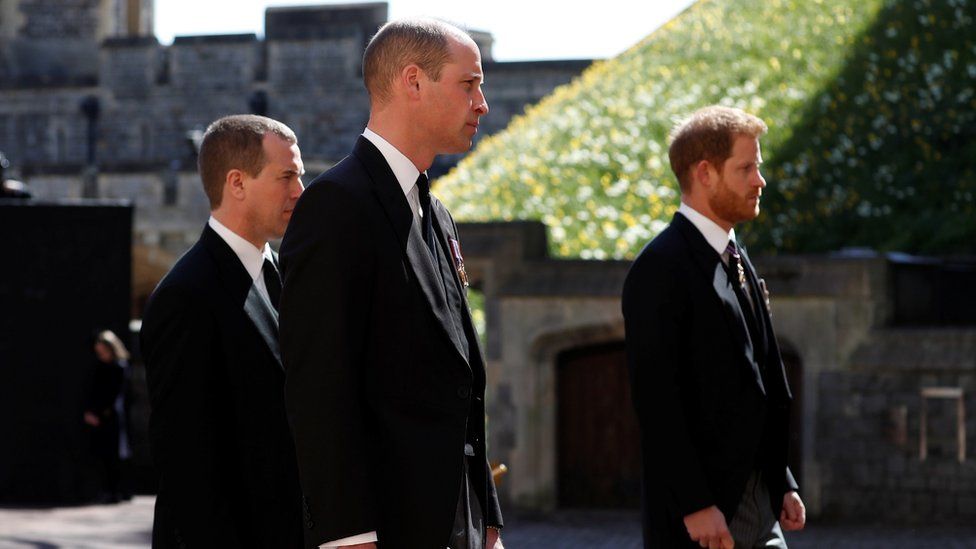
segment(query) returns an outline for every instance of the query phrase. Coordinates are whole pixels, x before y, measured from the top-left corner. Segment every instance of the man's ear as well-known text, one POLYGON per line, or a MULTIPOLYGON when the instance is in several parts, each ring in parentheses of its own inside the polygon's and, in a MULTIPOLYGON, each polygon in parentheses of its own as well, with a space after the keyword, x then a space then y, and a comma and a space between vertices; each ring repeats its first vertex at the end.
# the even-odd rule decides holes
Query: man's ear
POLYGON ((421 82, 424 76, 423 70, 415 64, 409 64, 401 70, 398 80, 398 84, 402 87, 411 98, 419 97, 421 82))
POLYGON ((692 167, 691 174, 694 182, 699 185, 705 188, 708 188, 712 186, 713 174, 718 175, 711 163, 707 160, 701 160, 692 167))
POLYGON ((224 198, 233 198, 241 201, 245 196, 244 181, 244 174, 242 170, 236 169, 232 169, 226 174, 224 189, 224 198))

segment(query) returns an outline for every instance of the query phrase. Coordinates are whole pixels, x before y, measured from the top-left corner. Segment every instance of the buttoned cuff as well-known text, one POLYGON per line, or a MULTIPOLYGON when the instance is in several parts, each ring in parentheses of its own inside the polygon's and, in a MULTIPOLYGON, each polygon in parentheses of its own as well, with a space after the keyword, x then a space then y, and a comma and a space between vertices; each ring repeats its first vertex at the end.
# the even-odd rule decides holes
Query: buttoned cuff
POLYGON ((329 542, 319 545, 319 549, 329 549, 361 544, 378 542, 377 533, 374 531, 366 533, 352 536, 329 542))

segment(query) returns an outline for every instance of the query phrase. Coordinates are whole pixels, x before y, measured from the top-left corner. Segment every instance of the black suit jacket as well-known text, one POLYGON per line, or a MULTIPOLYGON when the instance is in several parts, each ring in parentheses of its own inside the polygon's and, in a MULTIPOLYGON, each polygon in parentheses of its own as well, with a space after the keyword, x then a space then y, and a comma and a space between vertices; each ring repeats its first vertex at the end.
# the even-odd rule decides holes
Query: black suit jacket
POLYGON ((733 289, 721 258, 694 225, 679 213, 668 227, 645 247, 633 264, 625 282, 622 301, 632 396, 640 424, 643 470, 643 518, 645 547, 698 547, 689 539, 682 517, 715 504, 730 521, 752 470, 761 470, 769 486, 772 510, 778 518, 786 490, 797 488, 786 465, 790 395, 784 369, 766 306, 756 283, 758 278, 747 256, 742 254, 754 300, 761 311, 756 341, 750 336, 746 318, 733 289))
POLYGON ((284 409, 284 373, 278 354, 275 313, 253 288, 251 278, 232 249, 208 225, 197 243, 177 262, 151 295, 143 320, 141 340, 146 367, 151 408, 149 437, 159 479, 153 537, 153 547, 234 547, 275 548, 301 547, 301 498, 293 445, 284 409))
MULTIPOLYGON (((286 402, 295 440, 306 507, 306 547, 376 530, 383 549, 441 549, 448 543, 459 495, 466 432, 475 452, 471 479, 489 525, 501 525, 502 519, 486 458, 484 411, 485 374, 483 361, 466 304, 458 303, 464 322, 463 334, 451 329, 450 312, 443 284, 459 284, 457 277, 441 282, 403 192, 380 151, 361 137, 350 155, 314 180, 300 197, 280 250, 285 281, 281 301, 281 345, 286 372, 286 402)), ((438 200, 432 199, 434 229, 442 252, 446 253, 447 238, 458 238, 452 218, 438 200)))

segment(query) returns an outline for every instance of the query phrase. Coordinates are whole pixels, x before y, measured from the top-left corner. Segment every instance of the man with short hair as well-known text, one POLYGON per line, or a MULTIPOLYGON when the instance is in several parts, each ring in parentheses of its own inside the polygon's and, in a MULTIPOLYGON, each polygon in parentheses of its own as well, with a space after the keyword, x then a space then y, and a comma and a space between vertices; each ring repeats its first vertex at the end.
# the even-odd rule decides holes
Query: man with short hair
POLYGON ((278 121, 254 115, 235 115, 216 120, 206 131, 199 152, 199 169, 212 214, 198 242, 180 259, 158 285, 147 304, 141 331, 142 354, 145 359, 151 409, 149 438, 159 480, 153 535, 153 547, 297 548, 302 546, 301 497, 293 444, 287 422, 283 394, 284 376, 277 337, 278 323, 277 306, 281 285, 276 256, 267 243, 282 236, 303 186, 301 180, 304 169, 294 132, 278 121))
POLYGON ((668 156, 681 188, 681 204, 671 224, 646 246, 633 264, 625 282, 622 300, 632 395, 640 424, 643 467, 643 514, 645 547, 700 547, 732 549, 760 547, 787 547, 781 531, 803 528, 806 513, 787 463, 790 393, 769 313, 768 293, 744 251, 737 243, 733 226, 758 216, 760 196, 766 183, 760 173, 761 157, 759 139, 767 130, 765 122, 738 109, 715 106, 701 109, 674 129, 668 156))
POLYGON ((295 441, 304 496, 307 547, 353 547, 395 549, 501 549, 498 533, 502 519, 486 455, 484 361, 466 302, 467 283, 456 227, 447 209, 430 194, 426 171, 437 154, 466 152, 488 107, 483 92, 480 52, 471 38, 457 28, 433 19, 393 21, 381 28, 367 46, 362 69, 371 104, 369 123, 348 157, 314 180, 299 202, 281 247, 285 282, 281 310, 282 353, 286 370, 286 401, 295 441))

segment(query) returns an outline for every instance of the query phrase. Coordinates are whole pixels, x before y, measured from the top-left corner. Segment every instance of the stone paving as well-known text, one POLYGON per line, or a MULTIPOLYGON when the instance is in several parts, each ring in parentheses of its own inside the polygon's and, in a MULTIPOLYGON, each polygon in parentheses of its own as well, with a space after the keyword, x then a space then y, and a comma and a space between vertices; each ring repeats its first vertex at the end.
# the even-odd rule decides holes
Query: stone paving
MULTIPOLYGON (((149 547, 154 498, 143 495, 128 503, 116 505, 97 505, 48 509, 22 509, 0 508, 0 549, 143 549, 149 547)), ((507 549, 531 548, 557 549, 640 549, 639 517, 636 512, 567 511, 551 515, 509 517, 504 536, 507 549)), ((976 525, 961 527, 846 526, 812 524, 803 532, 786 534, 791 549, 976 549, 976 525)))
POLYGON ((150 546, 154 496, 135 497, 131 502, 113 505, 94 505, 48 509, 22 509, 0 508, 0 549, 144 549, 150 546))

